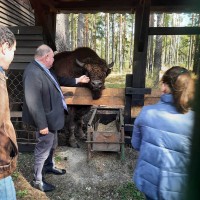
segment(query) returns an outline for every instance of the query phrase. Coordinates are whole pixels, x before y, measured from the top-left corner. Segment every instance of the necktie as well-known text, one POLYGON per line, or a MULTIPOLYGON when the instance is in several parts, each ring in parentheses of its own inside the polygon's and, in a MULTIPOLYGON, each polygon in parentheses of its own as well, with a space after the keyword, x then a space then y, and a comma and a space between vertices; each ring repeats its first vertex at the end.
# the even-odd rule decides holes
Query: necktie
POLYGON ((60 87, 58 83, 55 79, 51 73, 48 69, 45 70, 51 78, 55 84, 56 88, 59 90, 62 100, 63 106, 66 111, 68 110, 67 105, 66 105, 64 97, 60 87))

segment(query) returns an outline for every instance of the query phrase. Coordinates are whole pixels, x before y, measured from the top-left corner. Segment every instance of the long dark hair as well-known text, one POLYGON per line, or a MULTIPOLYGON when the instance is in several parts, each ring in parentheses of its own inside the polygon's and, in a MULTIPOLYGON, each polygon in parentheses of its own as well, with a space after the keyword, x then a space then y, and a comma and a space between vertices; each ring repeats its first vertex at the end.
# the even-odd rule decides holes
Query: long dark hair
POLYGON ((191 76, 190 72, 186 69, 182 67, 178 66, 174 66, 166 71, 162 78, 162 82, 168 85, 174 98, 174 100, 175 106, 180 113, 187 113, 191 107, 192 99, 193 101, 194 91, 194 81, 191 76))

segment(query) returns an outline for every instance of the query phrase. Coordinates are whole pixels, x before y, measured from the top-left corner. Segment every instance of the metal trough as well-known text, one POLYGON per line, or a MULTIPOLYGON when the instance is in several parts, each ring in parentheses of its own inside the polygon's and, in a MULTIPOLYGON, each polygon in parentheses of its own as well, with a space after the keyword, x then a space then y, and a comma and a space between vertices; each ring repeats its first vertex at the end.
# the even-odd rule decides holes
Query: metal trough
POLYGON ((95 108, 92 113, 91 117, 88 123, 87 131, 87 135, 88 151, 87 157, 89 161, 91 157, 91 153, 95 151, 103 151, 120 152, 121 154, 121 160, 124 160, 125 155, 124 154, 124 124, 122 112, 122 109, 118 108, 95 108))

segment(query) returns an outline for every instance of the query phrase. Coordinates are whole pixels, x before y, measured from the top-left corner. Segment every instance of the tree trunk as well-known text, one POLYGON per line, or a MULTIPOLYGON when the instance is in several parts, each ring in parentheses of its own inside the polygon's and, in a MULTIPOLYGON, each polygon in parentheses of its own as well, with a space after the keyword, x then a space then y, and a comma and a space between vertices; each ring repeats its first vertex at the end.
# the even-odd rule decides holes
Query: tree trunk
POLYGON ((122 52, 122 14, 120 14, 119 27, 119 72, 122 73, 123 64, 122 61, 123 57, 122 52))
MULTIPOLYGON (((148 68, 148 72, 151 74, 153 71, 153 54, 154 42, 153 40, 154 36, 152 35, 153 36, 149 36, 149 42, 148 49, 149 47, 148 52, 149 52, 148 54, 148 58, 147 62, 148 62, 147 64, 148 68)), ((154 27, 154 14, 151 14, 150 17, 150 22, 149 26, 152 27, 154 27)))
MULTIPOLYGON (((159 71, 161 70, 162 62, 162 35, 156 35, 156 41, 154 55, 154 72, 156 76, 155 81, 155 85, 157 85, 159 81, 159 71)), ((163 14, 157 14, 157 27, 162 27, 163 21, 163 14)))
MULTIPOLYGON (((195 38, 195 42, 194 42, 195 44, 194 57, 193 72, 196 74, 200 74, 200 35, 196 35, 195 38)), ((200 27, 200 14, 198 14, 197 26, 200 27)))
POLYGON ((134 29, 135 15, 134 14, 130 15, 132 16, 131 29, 131 37, 130 41, 131 39, 130 44, 130 58, 129 61, 130 59, 129 65, 129 69, 132 68, 133 64, 133 48, 134 34, 134 29))
POLYGON ((96 15, 94 15, 93 26, 93 32, 92 36, 93 44, 93 50, 96 51, 96 15))
POLYGON ((67 50, 70 50, 70 23, 69 19, 70 15, 68 14, 66 14, 66 18, 64 19, 66 19, 65 22, 66 26, 65 30, 66 38, 67 50))
POLYGON ((70 34, 71 38, 70 36, 71 42, 71 50, 75 49, 74 48, 74 14, 71 14, 71 36, 70 34))
POLYGON ((65 14, 59 14, 57 15, 56 32, 56 41, 57 51, 60 52, 67 50, 70 50, 70 33, 69 29, 70 31, 69 15, 65 14))
POLYGON ((126 14, 124 14, 123 23, 123 31, 122 46, 122 73, 124 68, 125 68, 125 64, 126 50, 126 37, 127 39, 126 34, 127 34, 126 31, 126 14))
POLYGON ((113 13, 112 16, 112 50, 111 48, 112 54, 112 61, 116 60, 115 59, 115 49, 114 51, 115 47, 115 25, 114 27, 115 23, 114 25, 115 19, 115 17, 113 13))
POLYGON ((109 13, 105 14, 105 27, 106 31, 105 36, 106 34, 105 45, 105 59, 108 64, 109 62, 109 40, 110 42, 109 37, 110 33, 109 28, 110 30, 109 23, 110 23, 109 20, 109 13))
POLYGON ((84 36, 85 40, 85 44, 84 45, 88 47, 89 46, 88 37, 88 16, 86 13, 85 18, 85 38, 84 36))
POLYGON ((81 12, 78 16, 78 20, 77 35, 77 47, 82 47, 83 45, 83 38, 84 24, 84 16, 81 12))

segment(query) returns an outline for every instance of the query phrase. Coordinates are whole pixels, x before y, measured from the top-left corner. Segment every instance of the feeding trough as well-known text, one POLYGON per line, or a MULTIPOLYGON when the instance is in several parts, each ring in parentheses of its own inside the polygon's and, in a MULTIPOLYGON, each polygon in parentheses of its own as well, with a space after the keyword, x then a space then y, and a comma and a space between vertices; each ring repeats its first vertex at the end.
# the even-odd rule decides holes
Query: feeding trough
POLYGON ((92 113, 91 117, 88 123, 87 131, 87 135, 88 151, 88 161, 91 157, 92 152, 99 151, 104 151, 117 152, 121 153, 121 159, 124 160, 124 125, 123 118, 122 109, 118 108, 95 108, 92 113))

